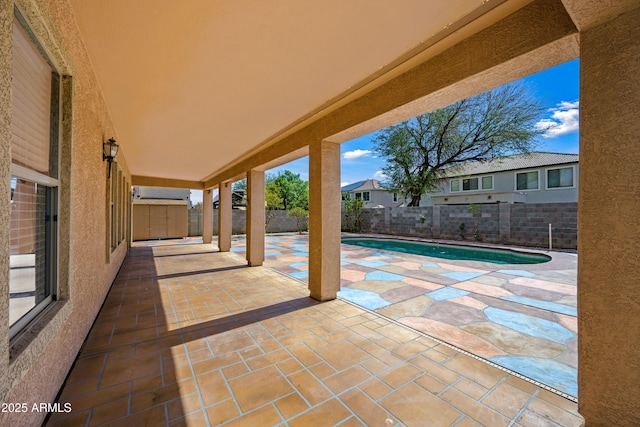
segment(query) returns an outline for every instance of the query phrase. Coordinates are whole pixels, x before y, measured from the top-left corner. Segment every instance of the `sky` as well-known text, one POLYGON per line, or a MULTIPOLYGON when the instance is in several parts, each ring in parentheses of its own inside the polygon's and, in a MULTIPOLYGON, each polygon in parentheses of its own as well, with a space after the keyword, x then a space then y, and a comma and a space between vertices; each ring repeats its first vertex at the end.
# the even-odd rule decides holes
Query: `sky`
MULTIPOLYGON (((548 129, 539 139, 534 151, 545 151, 578 154, 579 98, 579 60, 577 59, 529 76, 522 80, 546 110, 538 125, 541 129, 548 129)), ((374 132, 341 144, 341 185, 345 185, 371 178, 383 181, 385 177, 382 171, 385 161, 375 153, 372 142, 377 132, 374 132)), ((267 174, 276 174, 286 169, 300 175, 303 180, 308 180, 308 156, 267 171, 267 174)), ((192 191, 192 203, 202 202, 201 191, 192 191)))

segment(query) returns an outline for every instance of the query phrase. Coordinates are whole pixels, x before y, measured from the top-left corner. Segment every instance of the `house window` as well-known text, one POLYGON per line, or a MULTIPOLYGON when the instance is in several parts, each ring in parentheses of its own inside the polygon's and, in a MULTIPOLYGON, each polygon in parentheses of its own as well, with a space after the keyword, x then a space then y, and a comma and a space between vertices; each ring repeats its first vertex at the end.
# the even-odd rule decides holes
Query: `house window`
POLYGON ((129 185, 126 181, 124 174, 120 169, 117 163, 113 163, 109 181, 110 189, 109 196, 110 198, 108 203, 110 220, 110 248, 111 252, 118 248, 121 243, 125 240, 127 219, 126 216, 126 208, 128 189, 129 185))
POLYGON ((493 176, 483 176, 481 177, 477 177, 461 179, 456 179, 452 180, 450 186, 451 192, 468 191, 489 190, 493 189, 493 176))
POLYGON ((568 167, 564 168, 552 169, 547 170, 547 188, 569 188, 574 187, 574 178, 573 167, 568 167))
POLYGON ((539 175, 538 171, 532 171, 530 172, 524 172, 516 174, 516 190, 537 190, 539 187, 539 175))
POLYGON ((398 200, 398 195, 395 191, 393 194, 393 202, 397 202, 398 200))
POLYGON ((481 178, 482 182, 481 181, 482 190, 489 190, 493 189, 493 177, 491 176, 486 176, 481 178))
POLYGON ((59 164, 58 153, 61 97, 60 90, 60 76, 35 40, 23 17, 17 13, 13 20, 11 150, 11 194, 10 215, 9 334, 12 338, 25 327, 40 312, 55 299, 57 271, 57 247, 59 164))
POLYGON ((355 193, 355 197, 356 201, 358 199, 362 199, 362 194, 361 192, 357 192, 355 193))
POLYGON ((370 200, 370 192, 363 192, 362 195, 362 197, 365 202, 369 202, 370 200))
POLYGON ((467 191, 478 190, 478 178, 471 178, 467 179, 463 179, 462 181, 462 185, 463 191, 467 191))

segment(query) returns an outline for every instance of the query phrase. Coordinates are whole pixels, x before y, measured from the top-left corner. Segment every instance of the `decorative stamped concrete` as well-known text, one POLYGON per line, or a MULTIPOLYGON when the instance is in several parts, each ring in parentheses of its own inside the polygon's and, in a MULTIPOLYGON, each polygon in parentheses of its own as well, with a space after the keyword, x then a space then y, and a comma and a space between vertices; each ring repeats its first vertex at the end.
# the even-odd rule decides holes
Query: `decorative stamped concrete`
MULTIPOLYGON (((339 297, 535 380, 575 399, 577 395, 577 276, 577 258, 576 254, 557 252, 543 252, 553 258, 550 262, 541 264, 510 265, 471 261, 454 261, 342 244, 341 290, 339 297)), ((265 255, 265 265, 299 280, 308 281, 308 236, 295 234, 267 235, 266 241, 270 250, 265 255)), ((232 243, 233 251, 242 254, 245 249, 244 236, 235 236, 232 243)))

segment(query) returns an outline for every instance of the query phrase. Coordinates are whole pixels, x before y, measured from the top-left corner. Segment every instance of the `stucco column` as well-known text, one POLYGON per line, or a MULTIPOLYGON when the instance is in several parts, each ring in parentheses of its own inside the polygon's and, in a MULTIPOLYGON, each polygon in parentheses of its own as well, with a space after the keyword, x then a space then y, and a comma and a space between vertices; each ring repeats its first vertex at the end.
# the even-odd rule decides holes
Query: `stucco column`
POLYGON ((218 209, 218 245, 221 252, 229 252, 231 247, 232 223, 232 182, 225 182, 219 184, 219 191, 218 198, 219 202, 218 209))
POLYGON ((310 297, 322 301, 335 299, 340 288, 340 240, 341 218, 340 167, 340 144, 322 141, 310 144, 309 166, 310 184, 309 193, 309 283, 310 297))
POLYGON ((580 133, 580 163, 578 217, 578 334, 579 355, 578 362, 579 411, 589 426, 636 426, 640 424, 640 297, 640 16, 640 7, 581 32, 580 133))
POLYGON ((202 235, 203 243, 208 244, 212 243, 213 227, 213 193, 212 189, 204 189, 203 192, 203 206, 202 235))
POLYGON ((265 238, 265 190, 264 171, 252 170, 247 173, 247 215, 246 219, 247 239, 246 243, 247 247, 246 255, 249 266, 258 266, 262 265, 264 260, 265 238))

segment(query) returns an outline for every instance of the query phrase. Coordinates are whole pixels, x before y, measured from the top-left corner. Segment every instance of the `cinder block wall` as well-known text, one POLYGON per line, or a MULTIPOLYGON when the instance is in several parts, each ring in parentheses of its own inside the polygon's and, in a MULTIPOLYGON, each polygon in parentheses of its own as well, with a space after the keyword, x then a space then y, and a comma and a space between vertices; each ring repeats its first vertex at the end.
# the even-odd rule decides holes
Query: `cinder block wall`
MULTIPOLYGON (((287 211, 282 210, 278 210, 270 221, 266 229, 267 233, 286 232, 291 232, 298 231, 296 218, 291 218, 287 216, 287 211)), ((194 209, 189 209, 189 236, 198 236, 202 235, 202 210, 194 209)), ((246 234, 246 211, 239 209, 232 209, 232 234, 246 234)), ((214 208, 213 215, 213 234, 218 234, 218 210, 214 208)))
POLYGON ((573 249, 577 248, 577 203, 546 203, 544 204, 488 204, 480 205, 480 210, 474 214, 469 210, 469 205, 463 205, 424 207, 378 208, 365 209, 362 232, 367 232, 417 237, 474 241, 477 227, 477 239, 486 242, 538 247, 548 247, 549 225, 552 224, 552 243, 554 248, 573 249), (465 223, 464 234, 459 226, 465 223))

